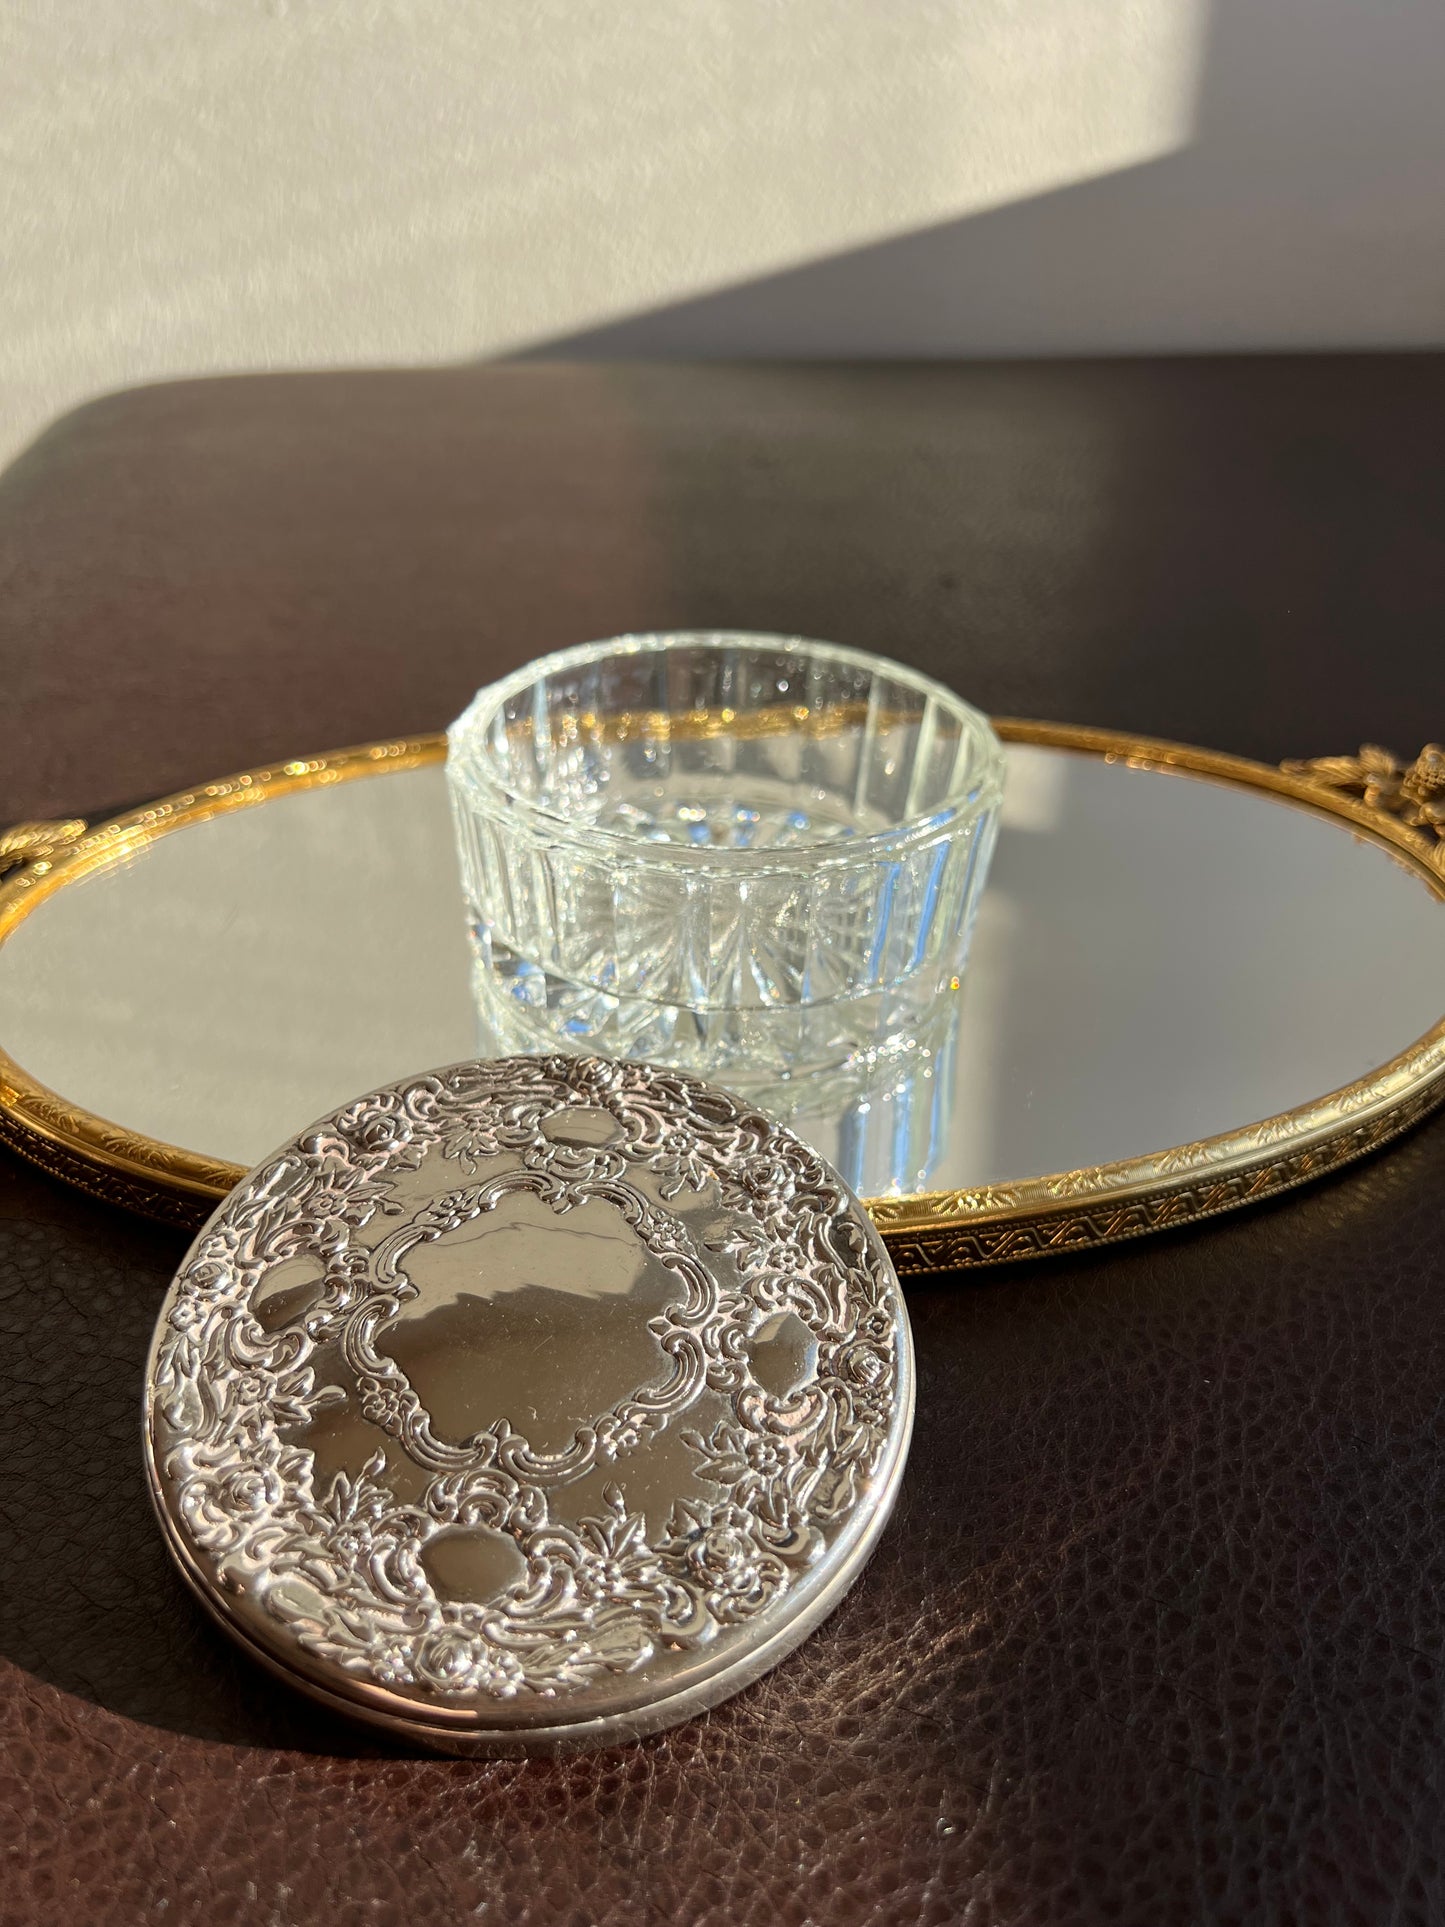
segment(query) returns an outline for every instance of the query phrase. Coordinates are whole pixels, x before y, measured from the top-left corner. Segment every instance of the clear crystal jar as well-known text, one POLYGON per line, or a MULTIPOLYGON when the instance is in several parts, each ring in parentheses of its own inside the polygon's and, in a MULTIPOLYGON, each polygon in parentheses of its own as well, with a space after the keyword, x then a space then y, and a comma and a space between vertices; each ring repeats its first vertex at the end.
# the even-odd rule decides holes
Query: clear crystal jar
POLYGON ((1002 786, 1003 752, 986 719, 935 681, 879 657, 823 643, 742 632, 630 636, 551 654, 482 691, 449 732, 448 771, 474 955, 478 1011, 498 1050, 590 1052, 675 1065, 748 1092, 867 1067, 945 1036, 953 1017, 969 936, 993 845, 1002 786))

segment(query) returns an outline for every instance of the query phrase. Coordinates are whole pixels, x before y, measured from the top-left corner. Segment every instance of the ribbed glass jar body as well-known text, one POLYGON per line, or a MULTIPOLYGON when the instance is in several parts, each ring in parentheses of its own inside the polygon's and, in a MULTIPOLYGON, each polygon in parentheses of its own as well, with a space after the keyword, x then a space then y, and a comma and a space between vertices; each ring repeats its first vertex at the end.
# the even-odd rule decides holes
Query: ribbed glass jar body
POLYGON ((558 653, 483 691, 449 732, 448 768, 482 1016, 501 1050, 568 1049, 671 1064, 747 1091, 866 1065, 942 1036, 952 1021, 969 935, 993 844, 1002 785, 1003 754, 986 720, 938 684, 884 660, 825 644, 744 633, 629 637, 558 653))

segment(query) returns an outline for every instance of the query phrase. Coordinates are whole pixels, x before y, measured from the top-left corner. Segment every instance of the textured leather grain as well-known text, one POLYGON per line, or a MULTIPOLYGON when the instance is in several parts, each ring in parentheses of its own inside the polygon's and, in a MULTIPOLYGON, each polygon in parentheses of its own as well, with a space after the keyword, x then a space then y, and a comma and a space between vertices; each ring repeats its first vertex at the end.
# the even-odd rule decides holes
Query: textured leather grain
MULTIPOLYGON (((911 1285, 919 1368, 919 1424, 898 1511, 868 1571, 836 1615, 770 1678, 702 1720, 640 1746, 555 1762, 464 1763, 416 1758, 325 1717, 250 1667, 190 1604, 152 1526, 141 1473, 137 1410, 149 1329, 183 1242, 0 1159, 0 1921, 215 1922, 824 1923, 1427 1923, 1445 1918, 1445 1118, 1334 1180, 1242 1216, 1105 1253, 911 1285)), ((0 483, 0 667, 8 699, 2 818, 98 808, 270 757, 444 722, 482 678, 543 646, 627 627, 748 620, 880 646, 937 670, 993 708, 1121 724, 1273 756, 1350 747, 1366 735, 1412 750, 1445 719, 1441 361, 1365 361, 1027 369, 494 370, 197 384, 116 398, 65 422, 0 483)))

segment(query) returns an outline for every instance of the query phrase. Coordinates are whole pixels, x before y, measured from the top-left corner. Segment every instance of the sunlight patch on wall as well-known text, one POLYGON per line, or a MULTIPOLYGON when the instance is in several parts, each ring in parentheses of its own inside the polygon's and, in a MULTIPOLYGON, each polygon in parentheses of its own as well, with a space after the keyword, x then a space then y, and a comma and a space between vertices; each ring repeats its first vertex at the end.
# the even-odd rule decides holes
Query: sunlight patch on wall
POLYGON ((121 9, 84 0, 17 0, 0 34, 0 456, 81 396, 153 377, 227 369, 484 356, 1134 164, 1188 141, 1205 0, 689 0, 629 9, 609 0, 511 0, 474 8, 444 0, 131 0, 121 9))

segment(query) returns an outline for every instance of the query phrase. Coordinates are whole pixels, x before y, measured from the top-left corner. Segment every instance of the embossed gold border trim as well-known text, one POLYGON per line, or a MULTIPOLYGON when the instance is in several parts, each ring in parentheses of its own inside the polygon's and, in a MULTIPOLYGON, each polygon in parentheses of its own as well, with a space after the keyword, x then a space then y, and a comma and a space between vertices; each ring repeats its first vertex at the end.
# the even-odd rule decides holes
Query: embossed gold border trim
MULTIPOLYGON (((1445 1098, 1445 1022, 1441 1022, 1399 1056, 1362 1079, 1309 1104, 1230 1133, 1138 1158, 1006 1185, 869 1200, 869 1208, 901 1272, 920 1273, 990 1265, 1107 1243, 1206 1218, 1306 1182, 1390 1141, 1445 1098)), ((445 757, 445 737, 434 735, 354 748, 247 772, 155 803, 87 830, 74 823, 23 826, 8 854, 23 865, 0 886, 0 942, 51 893, 172 831, 294 791, 434 763, 445 757)), ((199 1224, 242 1174, 241 1168, 139 1135, 77 1107, 43 1086, 0 1049, 0 1141, 37 1165, 98 1197, 186 1227, 199 1224)), ((1105 730, 1005 719, 994 724, 1004 740, 1076 751, 1127 764, 1261 791, 1332 818, 1385 849, 1445 899, 1445 842, 1303 768, 1276 769, 1232 756, 1105 730)))

